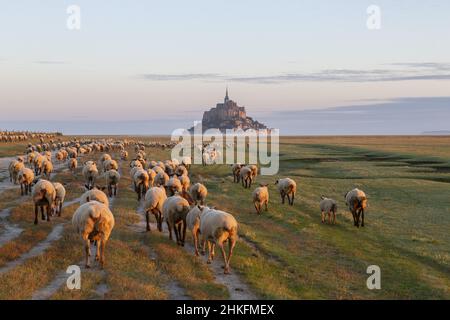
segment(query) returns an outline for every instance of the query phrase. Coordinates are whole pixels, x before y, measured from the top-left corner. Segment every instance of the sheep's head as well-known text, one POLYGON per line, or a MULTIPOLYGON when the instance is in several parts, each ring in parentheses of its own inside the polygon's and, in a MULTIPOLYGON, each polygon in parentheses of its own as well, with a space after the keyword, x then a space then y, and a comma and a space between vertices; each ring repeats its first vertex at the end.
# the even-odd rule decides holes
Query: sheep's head
POLYGON ((275 183, 276 186, 279 182, 278 178, 275 183))

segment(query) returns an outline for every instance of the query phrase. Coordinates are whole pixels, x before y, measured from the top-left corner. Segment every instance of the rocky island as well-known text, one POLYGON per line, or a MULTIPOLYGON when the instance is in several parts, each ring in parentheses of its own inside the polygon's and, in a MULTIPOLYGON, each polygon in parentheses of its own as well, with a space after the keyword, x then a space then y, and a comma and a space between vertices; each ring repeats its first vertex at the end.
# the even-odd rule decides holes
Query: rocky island
MULTIPOLYGON (((268 128, 263 124, 246 115, 245 107, 237 106, 239 105, 228 97, 228 88, 223 103, 219 103, 208 111, 204 112, 202 120, 202 128, 203 132, 209 129, 218 129, 224 133, 227 129, 241 129, 245 130, 249 129, 260 130, 264 130, 268 128)), ((192 132, 194 131, 194 126, 188 130, 192 132)))

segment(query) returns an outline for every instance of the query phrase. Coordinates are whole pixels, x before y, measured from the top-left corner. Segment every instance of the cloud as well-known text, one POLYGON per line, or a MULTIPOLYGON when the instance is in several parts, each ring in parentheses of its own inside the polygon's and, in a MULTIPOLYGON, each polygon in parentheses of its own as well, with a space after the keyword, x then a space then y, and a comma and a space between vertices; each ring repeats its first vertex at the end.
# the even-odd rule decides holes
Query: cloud
POLYGON ((435 80, 450 80, 450 63, 445 63, 423 62, 421 63, 398 63, 386 64, 392 68, 361 70, 363 69, 327 69, 316 72, 306 73, 300 72, 266 75, 229 75, 214 73, 204 73, 198 74, 194 73, 182 74, 145 74, 140 76, 140 78, 153 81, 184 81, 189 80, 212 81, 240 82, 246 83, 269 84, 299 82, 373 82, 435 80))
POLYGON ((174 81, 195 80, 212 80, 225 78, 222 75, 218 74, 211 73, 207 73, 203 74, 199 73, 200 74, 144 74, 139 76, 139 77, 147 80, 156 81, 174 81))
POLYGON ((35 64, 39 64, 52 65, 58 65, 67 64, 69 63, 65 61, 51 60, 37 60, 39 61, 34 61, 35 64))

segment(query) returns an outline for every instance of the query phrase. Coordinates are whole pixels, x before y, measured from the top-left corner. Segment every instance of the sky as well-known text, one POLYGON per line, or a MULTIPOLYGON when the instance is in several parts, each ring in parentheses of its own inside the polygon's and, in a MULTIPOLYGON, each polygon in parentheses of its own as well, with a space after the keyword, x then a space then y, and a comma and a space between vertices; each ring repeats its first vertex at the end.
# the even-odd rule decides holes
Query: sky
POLYGON ((168 133, 179 127, 191 127, 193 120, 200 120, 203 112, 222 100, 227 85, 232 99, 245 107, 249 115, 287 134, 363 134, 398 133, 419 134, 424 131, 450 130, 450 125, 440 120, 450 108, 450 32, 450 1, 379 0, 317 1, 213 0, 178 1, 58 0, 0 0, 0 128, 14 129, 19 127, 57 129, 70 133, 114 133, 145 134, 168 133), (80 9, 80 30, 68 30, 67 25, 67 7, 76 4, 80 9), (367 26, 367 8, 374 4, 380 8, 380 30, 370 30, 367 26), (370 124, 356 130, 359 118, 348 114, 348 108, 355 108, 369 115, 370 124), (325 116, 328 126, 321 125, 325 116))

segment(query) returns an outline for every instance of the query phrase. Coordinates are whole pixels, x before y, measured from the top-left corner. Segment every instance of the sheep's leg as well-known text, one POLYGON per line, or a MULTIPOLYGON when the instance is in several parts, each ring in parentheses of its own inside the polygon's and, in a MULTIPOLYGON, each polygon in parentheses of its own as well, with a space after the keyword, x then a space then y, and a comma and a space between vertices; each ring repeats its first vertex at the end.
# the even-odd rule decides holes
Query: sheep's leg
POLYGON ((20 186, 21 190, 21 196, 25 195, 24 194, 23 185, 21 182, 20 186))
MULTIPOLYGON (((206 240, 203 236, 201 240, 202 244, 202 249, 201 254, 204 255, 206 254, 206 240)), ((200 230, 198 230, 198 234, 200 234, 200 230)))
POLYGON ((187 225, 186 221, 183 221, 183 230, 182 241, 182 245, 183 247, 185 243, 186 231, 187 225))
POLYGON ((325 221, 325 214, 323 210, 321 213, 321 220, 323 224, 325 221))
POLYGON ((172 229, 170 224, 167 220, 166 224, 167 222, 167 226, 169 231, 169 239, 172 240, 173 240, 172 233, 172 229))
POLYGON ((145 214, 146 216, 146 229, 147 231, 151 231, 150 227, 150 223, 149 219, 150 221, 149 213, 147 210, 145 214))
POLYGON ((59 206, 58 212, 58 216, 61 217, 62 209, 62 201, 60 201, 59 206))
POLYGON ((360 220, 361 210, 358 210, 356 216, 356 225, 359 229, 360 224, 360 220))
POLYGON ((233 252, 234 248, 236 244, 236 240, 232 238, 230 239, 228 239, 229 248, 228 259, 227 258, 228 272, 230 267, 230 262, 233 252))
POLYGON ((286 195, 288 202, 289 206, 291 203, 291 201, 289 193, 287 194, 286 195))
POLYGON ((207 264, 211 264, 212 260, 212 253, 211 255, 212 251, 211 249, 212 247, 211 243, 208 239, 207 241, 208 251, 208 255, 207 264))
POLYGON ((268 201, 265 201, 265 211, 268 211, 268 201))
POLYGON ((222 253, 223 258, 224 262, 224 273, 227 274, 229 273, 229 269, 227 261, 227 257, 225 252, 223 242, 219 242, 218 246, 219 246, 222 253))
POLYGON ((335 224, 336 218, 336 212, 333 211, 333 224, 335 224))
POLYGON ((362 219, 361 227, 364 227, 364 209, 361 209, 362 219))
POLYGON ((36 203, 35 206, 35 217, 34 224, 37 225, 38 223, 38 207, 36 203))
POLYGON ((259 214, 258 205, 256 201, 254 204, 255 210, 256 208, 256 213, 259 214))
POLYGON ((41 212, 41 219, 44 220, 45 220, 44 208, 41 204, 40 208, 41 212))
POLYGON ((100 260, 100 246, 101 240, 97 240, 96 243, 96 253, 95 260, 98 261, 100 260))
POLYGON ((162 216, 163 218, 162 214, 159 209, 157 209, 158 211, 157 221, 158 227, 158 229, 161 233, 162 231, 162 216))
POLYGON ((87 238, 85 241, 85 267, 90 269, 89 258, 91 254, 90 249, 90 240, 87 238))
POLYGON ((282 204, 286 203, 285 202, 285 194, 286 193, 282 192, 281 193, 282 204))
POLYGON ((212 253, 211 254, 213 260, 215 256, 215 242, 212 242, 211 248, 213 249, 211 249, 212 253))
POLYGON ((294 203, 295 194, 293 192, 292 194, 291 201, 291 205, 295 204, 294 203))
POLYGON ((352 214, 354 222, 354 226, 357 226, 356 221, 356 211, 354 210, 352 210, 352 214))
POLYGON ((49 204, 47 207, 47 211, 46 209, 47 213, 47 221, 50 222, 51 211, 51 207, 49 204))
POLYGON ((194 241, 195 255, 195 256, 199 256, 198 245, 198 236, 199 230, 194 228, 192 231, 192 236, 194 241))
POLYGON ((328 215, 328 224, 331 224, 331 213, 329 210, 328 215))
POLYGON ((100 264, 102 269, 104 268, 105 262, 105 250, 106 240, 101 240, 100 247, 101 245, 101 249, 100 264))

